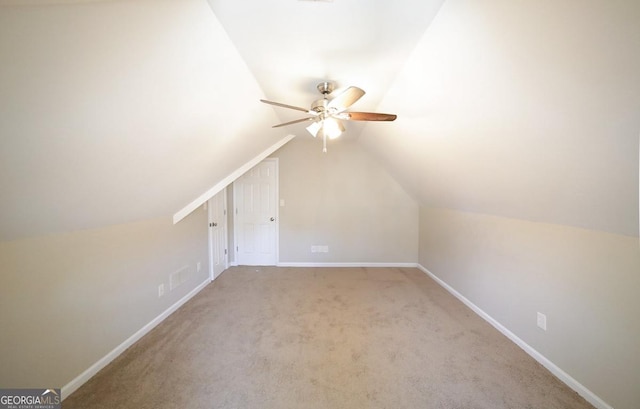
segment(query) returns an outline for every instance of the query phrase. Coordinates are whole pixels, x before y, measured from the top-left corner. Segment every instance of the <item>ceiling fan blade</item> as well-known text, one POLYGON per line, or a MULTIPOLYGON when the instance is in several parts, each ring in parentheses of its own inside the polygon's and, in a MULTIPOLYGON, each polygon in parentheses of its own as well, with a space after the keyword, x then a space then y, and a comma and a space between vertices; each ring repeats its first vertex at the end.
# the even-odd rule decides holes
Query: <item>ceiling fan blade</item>
POLYGON ((328 104, 328 108, 334 108, 339 111, 343 111, 349 107, 358 100, 365 94, 365 91, 357 87, 351 86, 343 92, 334 98, 330 100, 328 104))
POLYGON ((349 112, 345 114, 349 117, 345 119, 360 121, 394 121, 397 117, 397 115, 393 114, 376 113, 366 112, 349 112))
POLYGON ((304 118, 288 122, 279 124, 273 126, 273 128, 281 127, 293 124, 302 122, 316 119, 316 117, 307 117, 309 118, 304 118))
POLYGON ((275 102, 262 99, 260 101, 264 103, 277 106, 301 111, 305 112, 309 112, 309 110, 304 108, 294 106, 276 102, 275 102))

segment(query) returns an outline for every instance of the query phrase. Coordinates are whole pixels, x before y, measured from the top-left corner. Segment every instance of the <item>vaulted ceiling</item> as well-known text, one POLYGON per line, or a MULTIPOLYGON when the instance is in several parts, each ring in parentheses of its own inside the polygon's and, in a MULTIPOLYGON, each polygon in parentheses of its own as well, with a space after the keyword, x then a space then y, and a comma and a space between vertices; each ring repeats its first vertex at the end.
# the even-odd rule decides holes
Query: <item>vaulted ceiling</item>
POLYGON ((272 129, 272 124, 297 118, 296 112, 260 104, 260 97, 305 107, 318 96, 315 86, 321 80, 334 80, 339 88, 355 84, 368 92, 353 108, 399 114, 393 123, 349 123, 345 137, 357 139, 421 204, 607 231, 638 236, 638 198, 640 122, 640 3, 634 0, 489 1, 441 0, 386 2, 378 0, 305 1, 301 0, 110 0, 104 1, 0 0, 0 240, 169 216, 288 133, 308 138, 303 125, 272 129))

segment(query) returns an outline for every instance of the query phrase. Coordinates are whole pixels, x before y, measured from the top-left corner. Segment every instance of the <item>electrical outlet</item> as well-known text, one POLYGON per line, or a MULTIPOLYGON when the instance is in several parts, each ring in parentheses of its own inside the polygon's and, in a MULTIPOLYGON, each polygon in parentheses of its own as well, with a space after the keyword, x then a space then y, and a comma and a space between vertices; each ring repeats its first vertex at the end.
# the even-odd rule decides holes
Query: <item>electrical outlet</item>
POLYGON ((164 294, 164 284, 160 284, 158 287, 158 296, 159 298, 163 296, 164 294))
POLYGON ((537 326, 542 329, 546 331, 547 327, 546 315, 539 312, 537 314, 537 326))
POLYGON ((201 262, 197 262, 196 268, 197 272, 200 272, 201 270, 201 262))

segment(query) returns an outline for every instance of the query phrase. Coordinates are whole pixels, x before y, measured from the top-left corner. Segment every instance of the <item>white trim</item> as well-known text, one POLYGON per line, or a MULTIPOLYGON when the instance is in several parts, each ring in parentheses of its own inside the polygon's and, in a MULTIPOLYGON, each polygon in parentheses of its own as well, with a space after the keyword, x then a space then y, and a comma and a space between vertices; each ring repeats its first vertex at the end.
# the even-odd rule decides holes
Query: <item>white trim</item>
POLYGON ((170 307, 123 342, 71 381, 62 387, 61 392, 63 401, 65 399, 79 388, 102 369, 110 363, 132 345, 139 340, 189 300, 203 289, 210 283, 210 279, 208 278, 170 307))
POLYGON ((210 227, 212 216, 212 202, 211 204, 212 197, 205 202, 207 209, 207 222, 208 244, 208 248, 209 270, 209 277, 210 281, 214 281, 213 253, 212 245, 213 241, 213 235, 211 225, 210 227))
POLYGON ((229 268, 229 251, 228 247, 229 241, 229 235, 228 222, 229 218, 228 209, 228 202, 227 187, 222 191, 224 191, 224 203, 223 207, 224 211, 224 220, 223 233, 225 244, 224 267, 223 272, 229 268))
POLYGON ((280 179, 279 172, 279 158, 272 158, 275 162, 276 183, 275 184, 275 214, 276 212, 275 219, 275 264, 277 267, 279 260, 279 224, 280 222, 279 211, 280 205, 279 207, 280 200, 279 183, 280 179))
POLYGON ((532 357, 547 369, 554 375, 598 409, 614 409, 591 391, 568 374, 539 352, 525 342, 457 291, 422 265, 418 263, 417 267, 425 273, 450 293, 457 298, 478 315, 489 323, 532 357))
MULTIPOLYGON (((210 280, 213 281, 216 277, 214 276, 213 257, 213 236, 211 224, 212 220, 212 196, 205 204, 207 207, 207 218, 208 240, 209 271, 210 280)), ((226 254, 224 256, 224 267, 222 272, 229 268, 229 253, 227 248, 228 246, 228 232, 227 223, 228 219, 227 206, 227 190, 226 188, 222 190, 223 196, 223 201, 224 219, 222 229, 223 227, 223 234, 225 245, 226 254)))
MULTIPOLYGON (((275 263, 273 266, 278 266, 279 254, 279 199, 279 158, 268 158, 258 163, 267 162, 271 162, 275 164, 275 202, 274 204, 276 212, 275 217, 275 255, 274 253, 275 263)), ((234 249, 234 260, 236 260, 236 266, 238 265, 237 262, 239 256, 238 251, 239 246, 238 239, 239 235, 238 230, 239 226, 236 219, 238 215, 237 210, 237 199, 238 191, 236 184, 238 180, 234 180, 233 185, 233 214, 232 214, 234 222, 234 241, 233 245, 234 249)))
POLYGON ((367 262, 280 262, 276 265, 279 267, 373 267, 371 268, 380 267, 414 268, 418 267, 417 263, 389 263, 367 262))
POLYGON ((230 261, 229 263, 229 267, 234 267, 238 266, 238 263, 235 261, 230 261))
POLYGON ((173 223, 176 224, 226 187, 239 177, 252 168, 295 137, 295 135, 288 135, 259 154, 223 179, 182 209, 175 213, 173 217, 173 223))

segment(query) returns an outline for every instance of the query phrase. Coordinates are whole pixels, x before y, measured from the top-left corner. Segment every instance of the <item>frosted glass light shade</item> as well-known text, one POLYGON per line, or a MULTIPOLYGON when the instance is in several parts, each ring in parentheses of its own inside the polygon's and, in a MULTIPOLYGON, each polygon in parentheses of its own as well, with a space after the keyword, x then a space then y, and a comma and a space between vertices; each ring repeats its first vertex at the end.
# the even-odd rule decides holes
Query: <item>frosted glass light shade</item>
POLYGON ((312 122, 312 124, 307 127, 306 128, 309 133, 315 138, 317 135, 322 126, 321 123, 317 122, 312 122))
POLYGON ((334 139, 341 135, 344 130, 344 128, 340 122, 333 118, 328 118, 323 121, 323 131, 330 139, 334 139))

